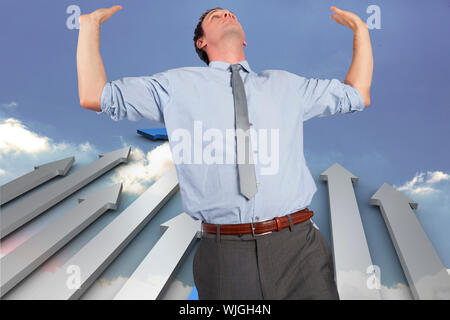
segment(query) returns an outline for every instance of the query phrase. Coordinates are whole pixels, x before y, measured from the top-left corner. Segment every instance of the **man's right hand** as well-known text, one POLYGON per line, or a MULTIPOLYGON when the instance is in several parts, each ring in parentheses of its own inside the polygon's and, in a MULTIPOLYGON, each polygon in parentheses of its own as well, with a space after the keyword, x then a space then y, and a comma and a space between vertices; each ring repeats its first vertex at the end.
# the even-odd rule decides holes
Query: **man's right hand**
POLYGON ((113 14, 122 9, 122 5, 116 5, 109 8, 101 8, 94 11, 89 14, 85 14, 80 16, 79 18, 80 24, 87 20, 93 21, 98 23, 100 24, 104 22, 110 18, 113 14))
POLYGON ((80 103, 83 108, 96 111, 101 111, 101 97, 102 91, 107 81, 106 73, 103 64, 100 53, 100 25, 111 17, 116 12, 122 9, 121 5, 116 5, 110 8, 103 8, 96 10, 89 14, 81 15, 79 19, 80 27, 77 54, 77 61, 78 83, 80 103))

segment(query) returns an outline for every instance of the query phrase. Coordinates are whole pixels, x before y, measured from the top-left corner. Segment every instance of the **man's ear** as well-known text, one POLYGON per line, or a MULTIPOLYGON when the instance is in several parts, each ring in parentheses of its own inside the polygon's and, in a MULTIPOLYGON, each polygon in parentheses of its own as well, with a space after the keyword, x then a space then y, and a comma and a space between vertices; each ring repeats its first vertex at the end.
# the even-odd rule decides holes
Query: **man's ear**
POLYGON ((200 49, 202 49, 205 45, 206 47, 206 42, 202 39, 204 38, 199 38, 196 43, 197 47, 200 49))

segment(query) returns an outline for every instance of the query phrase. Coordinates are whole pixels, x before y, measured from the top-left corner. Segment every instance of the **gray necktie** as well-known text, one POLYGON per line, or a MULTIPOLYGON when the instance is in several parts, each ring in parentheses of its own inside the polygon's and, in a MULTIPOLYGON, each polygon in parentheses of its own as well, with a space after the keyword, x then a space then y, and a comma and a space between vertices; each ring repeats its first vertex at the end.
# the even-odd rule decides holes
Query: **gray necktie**
POLYGON ((253 154, 251 144, 251 138, 248 130, 250 126, 249 124, 247 103, 244 85, 241 77, 239 73, 241 66, 240 64, 233 64, 230 66, 232 73, 231 78, 233 95, 234 97, 235 117, 236 129, 242 129, 245 135, 245 139, 237 139, 237 159, 245 159, 243 164, 238 162, 238 168, 240 189, 240 193, 250 200, 256 193, 257 189, 255 171, 253 160, 253 154))

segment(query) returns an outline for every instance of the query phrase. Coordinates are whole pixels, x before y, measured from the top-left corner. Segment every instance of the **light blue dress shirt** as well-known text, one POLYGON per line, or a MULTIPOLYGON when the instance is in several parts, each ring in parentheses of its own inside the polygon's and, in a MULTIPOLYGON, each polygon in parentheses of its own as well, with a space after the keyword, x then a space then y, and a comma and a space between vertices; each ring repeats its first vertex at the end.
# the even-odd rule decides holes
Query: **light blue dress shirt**
MULTIPOLYGON (((195 219, 217 224, 227 224, 256 222, 270 219, 303 209, 309 205, 317 188, 305 161, 303 150, 303 122, 314 117, 320 117, 341 113, 352 113, 365 109, 364 100, 357 89, 336 79, 323 79, 307 78, 282 70, 265 70, 257 73, 251 70, 247 60, 242 60, 240 74, 243 80, 247 98, 250 127, 256 130, 266 128, 269 136, 272 129, 279 129, 279 169, 277 174, 261 174, 261 167, 265 166, 254 159, 258 192, 252 199, 248 200, 239 193, 237 164, 175 163, 184 210, 195 219)), ((127 77, 105 83, 101 97, 101 111, 116 121, 124 119, 135 121, 143 118, 165 124, 172 153, 178 142, 171 138, 174 130, 182 128, 194 136, 194 122, 201 119, 203 132, 210 128, 215 128, 223 132, 224 153, 232 153, 231 157, 236 158, 236 141, 232 139, 225 140, 225 130, 235 129, 234 99, 232 93, 230 63, 212 60, 207 67, 187 67, 172 69, 149 76, 127 77)), ((209 143, 202 141, 199 147, 203 148, 209 143)), ((252 149, 257 151, 252 137, 252 149)))

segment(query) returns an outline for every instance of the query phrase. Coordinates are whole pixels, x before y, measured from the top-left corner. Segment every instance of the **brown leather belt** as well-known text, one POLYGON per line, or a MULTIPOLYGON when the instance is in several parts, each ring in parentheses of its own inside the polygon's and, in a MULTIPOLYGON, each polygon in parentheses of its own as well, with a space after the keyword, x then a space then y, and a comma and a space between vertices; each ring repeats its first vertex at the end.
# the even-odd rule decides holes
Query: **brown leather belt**
POLYGON ((313 212, 306 208, 299 211, 280 217, 275 217, 274 219, 255 223, 233 224, 223 224, 219 225, 215 224, 211 224, 204 222, 202 224, 202 231, 207 233, 216 234, 218 226, 220 227, 220 234, 226 235, 247 234, 256 234, 267 233, 273 231, 279 231, 285 228, 290 226, 288 215, 291 215, 292 221, 294 225, 304 222, 308 220, 313 216, 313 212))

